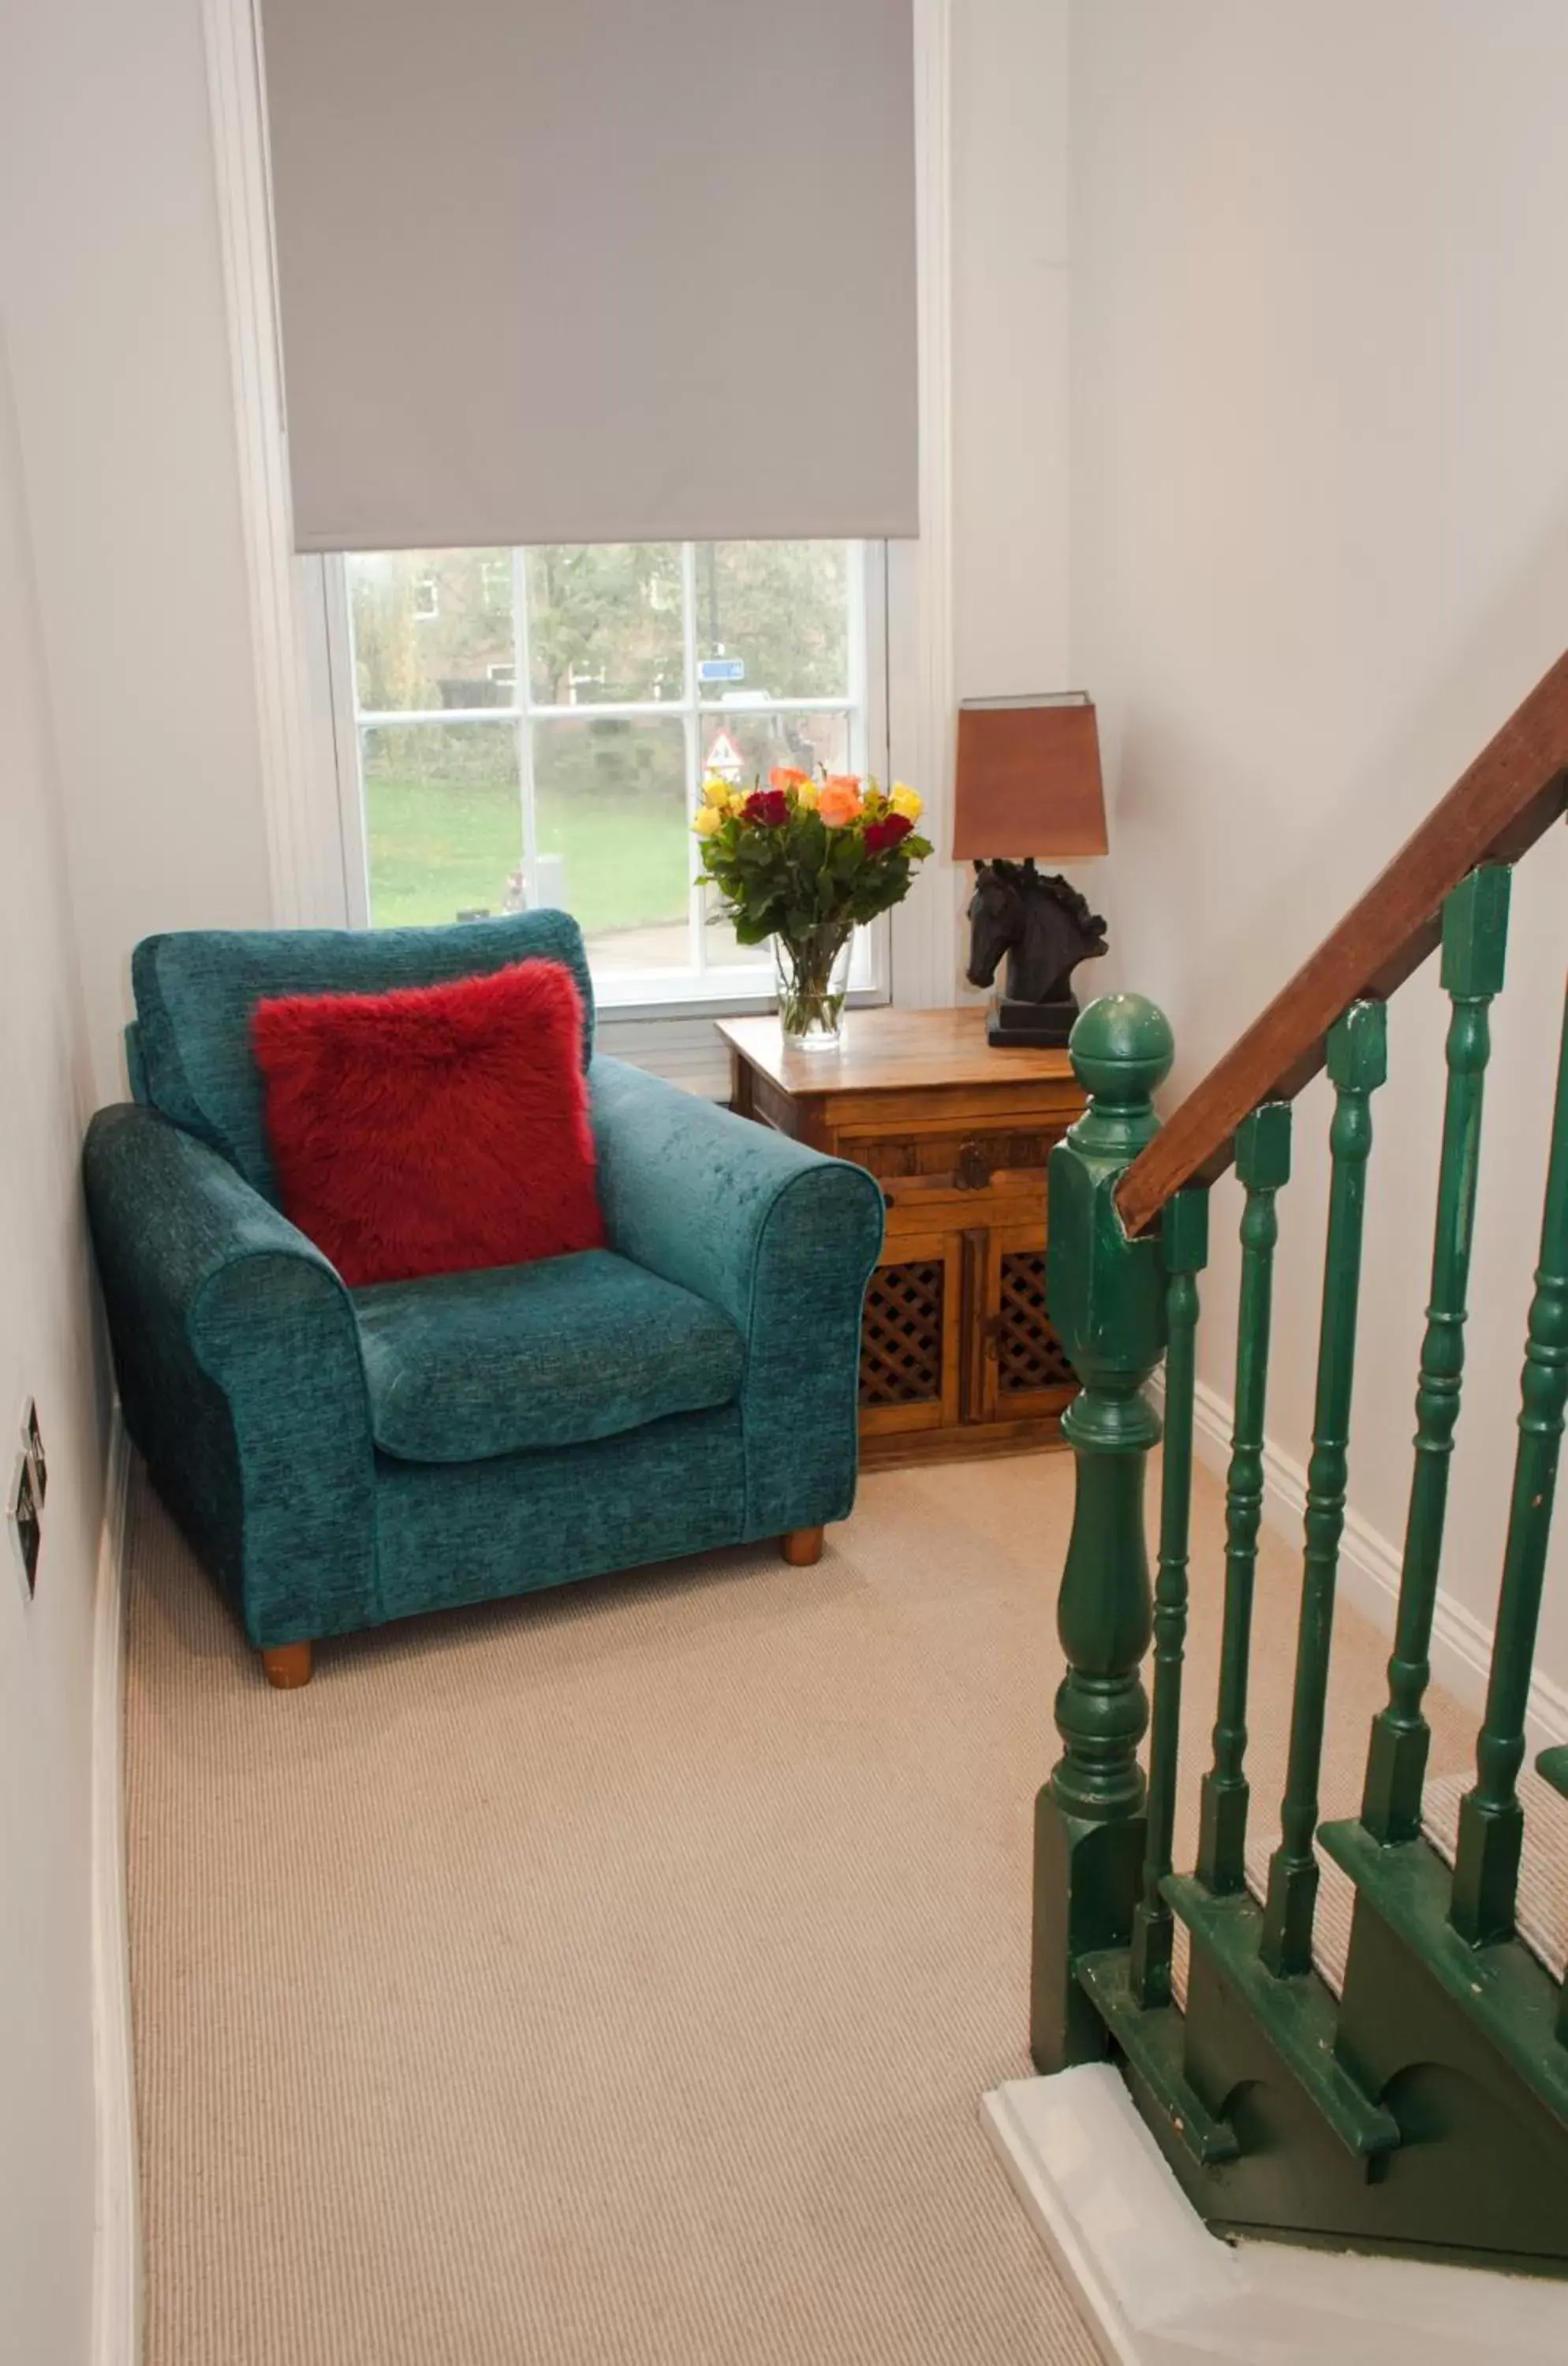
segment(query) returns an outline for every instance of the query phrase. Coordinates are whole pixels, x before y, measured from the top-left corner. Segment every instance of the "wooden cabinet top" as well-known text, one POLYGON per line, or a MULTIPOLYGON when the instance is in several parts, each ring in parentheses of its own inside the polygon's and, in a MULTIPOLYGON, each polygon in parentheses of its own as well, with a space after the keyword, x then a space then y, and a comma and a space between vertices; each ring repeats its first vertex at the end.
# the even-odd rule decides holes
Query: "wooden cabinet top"
POLYGON ((843 1043, 838 1052, 786 1050, 776 1015, 721 1019, 716 1022, 720 1035, 753 1068, 791 1097, 1010 1084, 1072 1083, 1072 1067, 1066 1049, 990 1046, 986 1040, 986 1008, 975 1007, 909 1011, 883 1007, 853 1009, 846 1013, 843 1043))

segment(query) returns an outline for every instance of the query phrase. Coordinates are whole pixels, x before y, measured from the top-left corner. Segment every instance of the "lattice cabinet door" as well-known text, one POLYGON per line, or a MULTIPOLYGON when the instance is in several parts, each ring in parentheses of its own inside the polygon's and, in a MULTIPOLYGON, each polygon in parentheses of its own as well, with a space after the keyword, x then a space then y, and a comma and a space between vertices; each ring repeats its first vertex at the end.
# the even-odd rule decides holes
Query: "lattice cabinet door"
POLYGON ((1032 1222, 993 1226, 987 1245, 984 1313, 981 1324, 981 1417, 987 1421, 1058 1414, 1077 1392, 1077 1381, 1050 1323, 1047 1304, 1043 1222, 1032 1222))
POLYGON ((859 1391, 862 1433, 865 1436, 949 1427, 960 1419, 960 1331, 963 1300, 963 1236, 962 1233, 891 1234, 868 1285, 863 1322, 859 1391))

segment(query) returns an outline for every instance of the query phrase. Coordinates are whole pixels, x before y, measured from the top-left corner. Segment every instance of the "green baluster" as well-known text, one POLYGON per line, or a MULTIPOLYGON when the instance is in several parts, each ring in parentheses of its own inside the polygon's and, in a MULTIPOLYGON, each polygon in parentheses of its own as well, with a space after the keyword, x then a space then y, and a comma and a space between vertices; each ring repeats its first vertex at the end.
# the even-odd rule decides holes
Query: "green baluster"
POLYGON ((1455 1929, 1474 1946, 1511 1937, 1524 1817, 1514 1787, 1524 1752, 1525 1720, 1568 1389, 1568 1011, 1565 1008, 1539 1262, 1528 1322, 1513 1490, 1484 1717, 1477 1744, 1477 1781, 1461 1803, 1450 1917, 1455 1929))
POLYGON ((1242 1259, 1238 1310, 1235 1408, 1226 1499, 1226 1563, 1219 1695, 1213 1740, 1213 1760, 1201 1786, 1197 1876, 1216 1894, 1240 1893, 1245 1885, 1245 1842, 1249 1790, 1244 1773, 1254 1582, 1263 1502, 1263 1448, 1274 1251, 1278 1235, 1275 1194, 1290 1180, 1292 1110, 1286 1101, 1265 1104, 1245 1121, 1236 1132, 1236 1172, 1247 1194, 1240 1231, 1242 1259))
POLYGON ((1271 1859, 1261 1940, 1262 1961, 1272 1973, 1285 1977, 1310 1970, 1318 1869, 1314 1848, 1337 1560, 1343 1525, 1367 1169, 1372 1137, 1370 1097, 1386 1076, 1386 1011, 1378 1000, 1353 1003, 1329 1033, 1326 1067, 1337 1094, 1330 1136, 1332 1166, 1312 1453, 1309 1460, 1303 1587, 1286 1786, 1281 1809, 1281 1840, 1271 1859))
POLYGON ((1161 1258, 1168 1278, 1165 1429, 1158 1564, 1154 1613, 1154 1672, 1144 1891, 1134 1918, 1131 1968, 1133 1991, 1146 2009, 1169 2004, 1173 1914, 1160 1886, 1172 1866, 1184 1644, 1186 1632, 1198 1289, 1196 1276, 1208 1263, 1208 1194, 1191 1188, 1178 1194, 1162 1213, 1161 1258))
POLYGON ((1503 986, 1510 884, 1510 871, 1495 865, 1472 872, 1447 898, 1443 918, 1442 982, 1453 1005, 1447 1040, 1448 1081, 1429 1295, 1416 1402, 1415 1454, 1393 1651, 1389 1662, 1389 1705, 1373 1719, 1362 1810, 1363 1824, 1385 1845, 1417 1837, 1430 1733, 1422 1712, 1446 1513, 1450 1461, 1461 1393, 1467 1296, 1481 1139, 1484 1075, 1490 1052, 1489 1005, 1503 986))
POLYGON ((1136 1752, 1148 1718, 1140 1669, 1149 1641, 1152 1606, 1143 1508, 1145 1463, 1160 1425, 1143 1391, 1165 1344, 1163 1292, 1157 1238, 1128 1239, 1113 1200, 1120 1176, 1157 1128, 1150 1097, 1171 1065, 1171 1032, 1163 1014, 1138 996, 1114 995, 1097 1000, 1076 1021, 1069 1045, 1075 1072, 1090 1097, 1087 1111, 1050 1157, 1048 1288, 1054 1324, 1083 1386, 1062 1422, 1076 1459, 1075 1513, 1058 1601, 1058 1630, 1068 1669, 1055 1701, 1063 1754, 1036 1800, 1030 2045, 1038 2068, 1050 2071, 1104 2053, 1105 2028, 1076 1982, 1075 1965, 1083 1953, 1128 1943, 1145 1844, 1145 1785, 1136 1752))

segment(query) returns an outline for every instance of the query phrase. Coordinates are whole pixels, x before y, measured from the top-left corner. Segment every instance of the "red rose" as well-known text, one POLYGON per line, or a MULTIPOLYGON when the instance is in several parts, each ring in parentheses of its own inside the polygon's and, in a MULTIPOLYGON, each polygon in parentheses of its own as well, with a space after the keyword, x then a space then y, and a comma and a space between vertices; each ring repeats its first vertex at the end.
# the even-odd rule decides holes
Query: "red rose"
POLYGON ((784 790, 755 791, 748 799, 742 816, 747 822, 769 828, 781 827, 787 823, 789 817, 788 798, 784 790))
POLYGON ((874 854, 895 846, 912 830, 913 824, 905 815, 890 813, 883 818, 867 826, 864 834, 864 843, 868 851, 874 854))

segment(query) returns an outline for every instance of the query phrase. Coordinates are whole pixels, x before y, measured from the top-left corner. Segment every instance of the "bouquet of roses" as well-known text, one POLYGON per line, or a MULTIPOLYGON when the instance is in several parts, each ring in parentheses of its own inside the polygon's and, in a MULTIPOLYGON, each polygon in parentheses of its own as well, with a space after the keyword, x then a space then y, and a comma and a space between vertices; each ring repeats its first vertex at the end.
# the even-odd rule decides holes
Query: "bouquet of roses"
POLYGON ((709 776, 694 827, 702 845, 701 878, 717 887, 739 941, 749 946, 774 939, 784 1031, 795 1040, 836 1042, 852 930, 903 900, 917 865, 933 850, 915 829, 923 807, 918 793, 901 783, 884 792, 874 780, 830 773, 817 783, 804 771, 782 768, 770 772, 767 788, 741 789, 719 776, 709 776))

